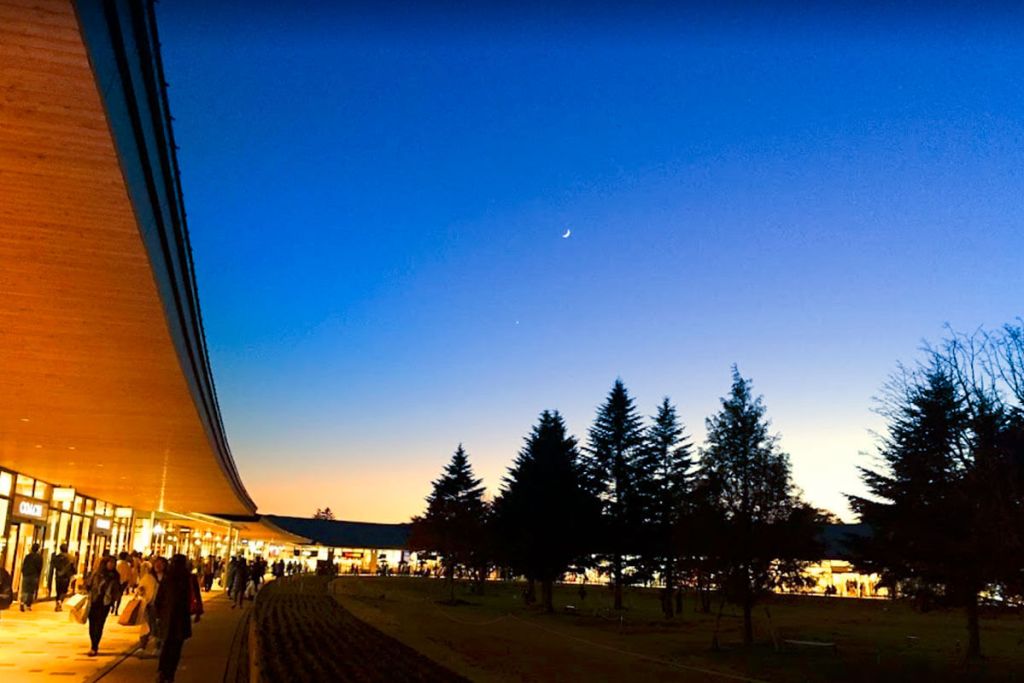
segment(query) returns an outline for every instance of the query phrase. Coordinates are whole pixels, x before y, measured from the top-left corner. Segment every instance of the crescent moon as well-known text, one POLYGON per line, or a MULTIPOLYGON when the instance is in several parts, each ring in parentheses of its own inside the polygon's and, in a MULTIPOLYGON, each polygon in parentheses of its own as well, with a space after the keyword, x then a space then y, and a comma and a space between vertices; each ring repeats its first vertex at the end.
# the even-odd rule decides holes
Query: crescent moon
POLYGON ((563 239, 568 239, 571 235, 571 229, 567 229, 563 235, 562 236, 563 239))

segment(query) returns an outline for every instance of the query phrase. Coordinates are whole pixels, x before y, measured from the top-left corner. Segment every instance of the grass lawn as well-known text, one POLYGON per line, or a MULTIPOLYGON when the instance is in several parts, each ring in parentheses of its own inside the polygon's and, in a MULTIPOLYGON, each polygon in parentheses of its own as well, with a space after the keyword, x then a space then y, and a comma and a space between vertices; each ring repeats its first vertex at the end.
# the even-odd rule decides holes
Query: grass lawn
POLYGON ((357 617, 474 681, 592 680, 724 681, 749 679, 773 681, 1024 681, 1024 617, 1013 615, 990 616, 982 620, 982 645, 986 660, 966 667, 961 653, 966 634, 962 611, 937 611, 921 615, 902 603, 809 597, 777 597, 757 608, 755 626, 758 643, 750 650, 741 646, 741 617, 736 609, 726 605, 720 625, 721 651, 710 650, 716 615, 698 614, 689 595, 683 614, 670 621, 662 618, 655 592, 647 589, 628 590, 622 616, 613 612, 608 588, 591 586, 582 602, 574 585, 556 587, 555 606, 575 605, 578 610, 547 615, 537 608, 524 606, 520 598, 521 583, 488 583, 485 596, 471 595, 465 586, 457 587, 457 597, 466 602, 455 607, 439 604, 448 595, 442 580, 405 577, 341 577, 332 584, 334 597, 357 617), (774 649, 772 631, 778 639, 835 642, 837 653, 825 648, 774 649))

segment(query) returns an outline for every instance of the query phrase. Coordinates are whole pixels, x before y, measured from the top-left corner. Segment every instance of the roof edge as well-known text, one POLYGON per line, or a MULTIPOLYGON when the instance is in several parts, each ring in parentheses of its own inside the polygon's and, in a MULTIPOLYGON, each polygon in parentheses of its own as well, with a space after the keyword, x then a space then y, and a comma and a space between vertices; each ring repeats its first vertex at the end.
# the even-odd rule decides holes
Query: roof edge
POLYGON ((168 328, 180 365, 218 466, 236 494, 241 509, 254 513, 257 506, 247 492, 236 467, 225 432, 208 355, 196 283, 162 63, 152 1, 134 2, 127 0, 72 0, 114 141, 128 193, 165 312, 168 328))

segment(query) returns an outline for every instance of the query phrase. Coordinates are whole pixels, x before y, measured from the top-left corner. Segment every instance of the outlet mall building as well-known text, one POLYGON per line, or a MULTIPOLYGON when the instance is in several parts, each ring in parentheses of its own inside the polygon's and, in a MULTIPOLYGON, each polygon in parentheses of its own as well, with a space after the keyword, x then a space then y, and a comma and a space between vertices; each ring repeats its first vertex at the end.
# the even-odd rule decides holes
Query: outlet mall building
POLYGON ((83 573, 104 550, 227 555, 245 548, 267 552, 307 540, 253 517, 256 509, 237 472, 222 423, 206 348, 152 5, 146 2, 87 0, 0 0, 0 561, 19 587, 21 560, 34 543, 40 543, 45 564, 40 598, 49 595, 48 568, 52 555, 65 542, 83 573), (220 515, 248 517, 250 521, 230 521, 220 515))

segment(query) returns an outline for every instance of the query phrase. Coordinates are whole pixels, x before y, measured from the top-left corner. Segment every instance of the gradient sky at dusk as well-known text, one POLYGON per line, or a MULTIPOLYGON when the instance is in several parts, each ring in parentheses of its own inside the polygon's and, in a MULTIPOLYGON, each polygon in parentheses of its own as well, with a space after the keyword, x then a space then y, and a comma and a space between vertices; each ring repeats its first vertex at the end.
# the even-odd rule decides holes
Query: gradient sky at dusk
POLYGON ((469 14, 448 9, 319 10, 317 6, 163 2, 158 5, 161 39, 207 337, 225 423, 242 478, 263 512, 309 514, 325 504, 346 519, 401 521, 420 511, 429 486, 460 440, 478 473, 494 489, 541 409, 558 408, 580 439, 615 377, 622 377, 647 415, 667 393, 698 442, 729 383, 731 362, 754 380, 809 500, 846 516, 844 493, 861 491, 854 468, 872 448, 872 398, 899 360, 913 360, 923 339, 940 337, 944 322, 963 329, 1000 324, 1024 313, 1024 48, 1021 17, 1010 14, 755 11, 674 13, 654 3, 628 14, 570 5, 469 14))

